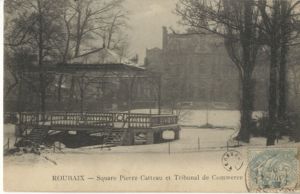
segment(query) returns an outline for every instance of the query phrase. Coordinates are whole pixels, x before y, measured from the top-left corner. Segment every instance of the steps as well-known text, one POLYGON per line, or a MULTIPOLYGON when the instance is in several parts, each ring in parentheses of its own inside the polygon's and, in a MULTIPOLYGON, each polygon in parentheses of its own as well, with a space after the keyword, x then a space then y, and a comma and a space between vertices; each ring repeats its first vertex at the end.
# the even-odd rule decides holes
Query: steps
POLYGON ((48 134, 49 129, 47 128, 34 128, 34 130, 33 128, 27 138, 28 140, 33 142, 37 144, 41 144, 42 143, 44 139, 48 134))
POLYGON ((104 139, 104 144, 113 146, 117 146, 122 145, 126 130, 122 128, 113 128, 115 129, 111 129, 111 131, 109 135, 105 138, 104 139))

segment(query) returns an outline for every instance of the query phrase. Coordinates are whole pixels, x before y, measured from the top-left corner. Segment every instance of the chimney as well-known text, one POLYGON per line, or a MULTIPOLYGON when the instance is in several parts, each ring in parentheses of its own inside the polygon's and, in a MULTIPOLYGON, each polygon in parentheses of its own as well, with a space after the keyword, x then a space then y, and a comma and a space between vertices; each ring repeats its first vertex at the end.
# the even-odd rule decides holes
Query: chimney
POLYGON ((163 51, 167 49, 168 41, 168 32, 166 27, 164 25, 162 28, 162 49, 163 51))

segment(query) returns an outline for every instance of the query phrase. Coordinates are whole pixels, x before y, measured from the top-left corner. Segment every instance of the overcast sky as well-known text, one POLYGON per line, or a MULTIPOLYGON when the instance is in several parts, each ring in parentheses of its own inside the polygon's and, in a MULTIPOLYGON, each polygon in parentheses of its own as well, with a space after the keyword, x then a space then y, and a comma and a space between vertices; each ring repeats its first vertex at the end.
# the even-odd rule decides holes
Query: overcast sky
POLYGON ((132 28, 129 30, 130 44, 130 51, 131 55, 135 54, 135 53, 139 54, 140 59, 140 63, 142 63, 145 55, 146 48, 152 48, 157 47, 161 48, 162 42, 162 26, 172 27, 175 29, 179 29, 179 25, 177 23, 179 19, 176 15, 172 13, 175 9, 176 4, 177 0, 126 0, 125 7, 130 11, 129 20, 129 24, 132 28))

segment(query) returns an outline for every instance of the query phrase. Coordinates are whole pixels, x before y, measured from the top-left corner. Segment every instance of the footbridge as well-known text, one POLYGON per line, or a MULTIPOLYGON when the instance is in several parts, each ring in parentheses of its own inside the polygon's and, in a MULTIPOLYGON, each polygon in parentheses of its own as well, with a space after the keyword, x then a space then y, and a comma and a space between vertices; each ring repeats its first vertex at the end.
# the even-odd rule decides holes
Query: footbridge
POLYGON ((127 113, 121 112, 111 112, 107 113, 91 112, 49 112, 45 113, 29 112, 18 113, 18 121, 16 128, 19 134, 28 134, 26 136, 36 143, 42 143, 43 139, 47 136, 49 131, 75 131, 76 133, 103 134, 105 141, 103 142, 107 144, 124 145, 134 145, 139 141, 136 137, 141 134, 144 139, 146 144, 153 144, 161 141, 163 132, 169 130, 174 132, 174 139, 180 139, 180 127, 178 124, 178 118, 176 115, 158 114, 127 113))

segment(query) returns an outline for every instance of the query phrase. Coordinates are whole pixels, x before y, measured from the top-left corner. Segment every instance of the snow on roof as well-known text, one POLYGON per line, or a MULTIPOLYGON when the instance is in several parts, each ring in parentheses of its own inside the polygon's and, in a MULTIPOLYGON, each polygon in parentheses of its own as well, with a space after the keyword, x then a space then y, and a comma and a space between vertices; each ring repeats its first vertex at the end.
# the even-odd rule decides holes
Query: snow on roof
POLYGON ((110 64, 112 65, 117 64, 122 64, 136 67, 141 68, 139 65, 134 63, 125 57, 120 56, 120 55, 113 51, 109 49, 105 48, 101 48, 84 54, 78 57, 72 59, 67 63, 72 64, 90 64, 88 65, 95 64, 93 65, 110 64))

